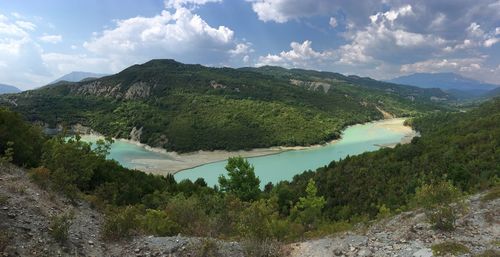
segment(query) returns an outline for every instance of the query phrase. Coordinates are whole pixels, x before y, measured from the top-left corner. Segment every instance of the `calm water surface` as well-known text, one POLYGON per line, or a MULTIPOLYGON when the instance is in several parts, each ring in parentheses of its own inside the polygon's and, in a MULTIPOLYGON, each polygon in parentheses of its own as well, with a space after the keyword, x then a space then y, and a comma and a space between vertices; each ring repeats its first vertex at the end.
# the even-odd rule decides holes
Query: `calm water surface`
MULTIPOLYGON (((292 150, 272 155, 248 158, 249 162, 254 165, 256 175, 260 178, 262 187, 269 182, 275 183, 282 180, 290 180, 295 175, 309 169, 314 170, 319 167, 327 165, 333 160, 337 160, 344 158, 348 155, 354 155, 369 151, 373 151, 379 149, 381 145, 393 144, 400 142, 407 132, 379 125, 387 121, 381 121, 370 123, 360 124, 349 127, 344 131, 341 139, 335 143, 322 146, 299 150, 292 150)), ((144 168, 148 168, 148 164, 133 162, 137 159, 145 159, 158 160, 171 158, 168 155, 148 150, 138 145, 125 141, 116 140, 112 147, 108 158, 116 160, 125 167, 139 169, 144 168)), ((194 181, 198 178, 204 178, 209 185, 216 185, 219 176, 226 173, 224 168, 228 161, 218 161, 178 172, 175 176, 176 180, 190 179, 194 181)), ((94 136, 82 136, 83 141, 94 142, 98 138, 94 136)))

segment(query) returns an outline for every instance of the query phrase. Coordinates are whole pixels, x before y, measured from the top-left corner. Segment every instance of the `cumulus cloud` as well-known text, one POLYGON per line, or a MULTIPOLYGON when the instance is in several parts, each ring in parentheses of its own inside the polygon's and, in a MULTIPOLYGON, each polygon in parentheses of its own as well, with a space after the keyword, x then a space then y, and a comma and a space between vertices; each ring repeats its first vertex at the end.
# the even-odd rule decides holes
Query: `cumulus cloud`
POLYGON ((188 9, 181 7, 172 12, 165 10, 153 17, 138 17, 117 21, 116 27, 104 31, 82 45, 93 53, 103 56, 107 56, 117 62, 127 63, 145 61, 154 58, 172 58, 187 62, 206 62, 213 63, 221 60, 230 49, 235 48, 234 32, 226 26, 212 27, 199 16, 188 9))
POLYGON ((283 51, 276 55, 269 54, 266 56, 261 56, 256 66, 273 65, 288 67, 299 67, 303 68, 316 67, 323 65, 323 62, 330 59, 334 57, 335 53, 331 51, 315 51, 312 47, 312 41, 306 40, 301 44, 297 42, 293 42, 290 44, 291 50, 289 51, 283 51))
POLYGON ((329 24, 332 28, 336 28, 338 25, 338 23, 335 17, 331 17, 329 21, 329 24))
MULTIPOLYGON (((500 21, 500 2, 493 0, 476 1, 456 0, 429 1, 387 0, 382 1, 374 0, 363 1, 362 5, 354 1, 337 0, 252 0, 252 7, 260 20, 267 22, 285 23, 294 20, 306 20, 312 16, 330 16, 332 25, 345 24, 345 31, 342 35, 345 43, 329 51, 328 59, 323 58, 322 64, 329 63, 328 70, 367 75, 382 79, 406 73, 421 71, 426 65, 435 71, 452 71, 468 75, 472 73, 487 75, 488 79, 497 79, 495 83, 500 83, 498 76, 492 75, 498 68, 490 68, 498 62, 491 61, 499 56, 494 52, 487 55, 483 52, 500 42, 500 29, 498 25, 500 21)), ((288 66, 307 65, 311 67, 325 69, 324 66, 314 65, 312 61, 299 62, 287 57, 286 52, 259 57, 259 64, 273 63, 288 66)), ((321 52, 310 49, 314 52, 321 52)))
POLYGON ((60 35, 44 35, 38 38, 45 43, 50 43, 54 44, 58 43, 62 41, 62 36, 60 35))

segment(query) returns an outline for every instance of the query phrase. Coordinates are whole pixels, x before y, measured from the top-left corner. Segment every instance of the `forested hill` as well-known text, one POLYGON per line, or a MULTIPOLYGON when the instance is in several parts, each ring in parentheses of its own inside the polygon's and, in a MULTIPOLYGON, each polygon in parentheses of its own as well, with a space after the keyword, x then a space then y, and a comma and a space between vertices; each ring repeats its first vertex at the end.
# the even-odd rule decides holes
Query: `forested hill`
POLYGON ((347 77, 339 74, 302 70, 290 70, 274 67, 232 69, 228 68, 215 68, 180 63, 173 60, 153 60, 144 64, 132 66, 117 74, 93 80, 74 83, 63 82, 20 94, 3 97, 0 103, 24 114, 31 121, 42 122, 52 127, 57 125, 81 123, 109 136, 137 139, 152 146, 161 146, 170 150, 181 151, 224 149, 230 150, 285 145, 306 145, 323 142, 337 137, 342 128, 348 125, 383 118, 383 111, 399 116, 408 116, 443 108, 437 102, 448 99, 441 90, 410 88, 352 76, 347 77))
POLYGON ((348 158, 331 164, 314 172, 307 172, 294 178, 293 183, 284 182, 275 189, 283 196, 279 201, 285 203, 292 199, 285 199, 303 190, 311 177, 317 182, 319 195, 324 196, 327 201, 324 211, 330 218, 340 220, 358 216, 368 215, 374 218, 383 209, 397 210, 406 208, 418 188, 425 184, 430 184, 448 180, 461 191, 472 192, 487 188, 497 183, 500 176, 500 98, 496 98, 467 113, 440 113, 413 120, 413 126, 423 135, 419 138, 415 138, 411 144, 398 146, 394 149, 385 149, 348 158))

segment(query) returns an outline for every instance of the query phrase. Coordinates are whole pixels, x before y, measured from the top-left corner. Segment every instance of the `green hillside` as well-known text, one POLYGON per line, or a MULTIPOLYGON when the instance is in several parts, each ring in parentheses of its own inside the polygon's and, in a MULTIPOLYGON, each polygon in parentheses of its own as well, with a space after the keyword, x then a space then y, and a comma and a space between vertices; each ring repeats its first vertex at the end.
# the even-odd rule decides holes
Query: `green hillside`
POLYGON ((405 87, 352 76, 347 77, 339 74, 302 70, 290 70, 274 67, 232 69, 228 68, 216 68, 184 64, 171 60, 153 60, 141 65, 134 65, 117 74, 94 80, 75 83, 62 82, 35 90, 3 97, 1 104, 20 112, 33 122, 41 122, 53 127, 59 124, 69 125, 78 123, 88 126, 101 133, 116 137, 129 138, 133 128, 142 129, 140 141, 147 144, 181 152, 200 150, 226 149, 231 150, 286 145, 307 145, 324 142, 338 137, 341 130, 348 125, 383 118, 381 110, 397 116, 410 116, 443 108, 430 98, 445 99, 446 95, 440 90, 405 87))
POLYGON ((465 113, 454 113, 446 112, 429 115, 412 121, 413 126, 423 135, 414 139, 411 144, 398 146, 394 149, 385 149, 347 158, 340 161, 335 161, 326 167, 321 168, 314 172, 307 172, 295 177, 292 183, 284 182, 277 186, 277 191, 284 196, 280 201, 284 203, 298 199, 294 194, 301 195, 308 180, 312 178, 317 182, 319 195, 324 196, 327 201, 324 211, 332 219, 345 219, 361 215, 376 216, 382 206, 391 210, 403 209, 407 207, 417 188, 425 184, 430 184, 449 179, 458 189, 467 192, 473 192, 487 188, 497 183, 500 176, 500 110, 500 97, 465 113))

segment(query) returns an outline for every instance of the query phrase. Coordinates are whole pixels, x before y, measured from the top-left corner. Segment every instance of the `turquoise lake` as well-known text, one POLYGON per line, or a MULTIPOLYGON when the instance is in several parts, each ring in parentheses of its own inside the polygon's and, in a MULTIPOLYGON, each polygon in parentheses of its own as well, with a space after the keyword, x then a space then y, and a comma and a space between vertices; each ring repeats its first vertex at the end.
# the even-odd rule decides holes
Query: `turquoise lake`
MULTIPOLYGON (((376 150, 385 145, 395 145, 414 132, 409 128, 403 126, 403 119, 392 119, 350 126, 343 131, 342 138, 334 143, 297 150, 290 150, 270 155, 246 158, 254 166, 256 175, 260 178, 262 187, 269 182, 275 183, 282 180, 290 180, 295 175, 307 170, 314 170, 319 167, 327 165, 333 160, 338 160, 347 156, 360 154, 364 152, 376 150)), ((154 166, 158 161, 173 160, 170 155, 149 150, 139 145, 126 141, 116 140, 112 146, 108 158, 116 160, 125 167, 148 171, 153 170, 158 170, 158 166, 154 166)), ((211 186, 217 185, 219 175, 226 174, 225 167, 227 160, 205 164, 197 167, 180 171, 174 175, 177 181, 185 179, 195 180, 201 177, 211 186)), ((98 136, 82 136, 83 141, 95 142, 98 136)), ((163 174, 160 169, 156 174, 163 174)))
MULTIPOLYGON (((394 129, 394 126, 384 126, 383 121, 355 125, 348 127, 343 133, 341 139, 334 143, 302 150, 294 150, 283 152, 278 154, 248 158, 248 161, 254 166, 256 175, 260 178, 262 187, 269 182, 275 183, 284 180, 291 180, 293 176, 307 170, 314 170, 319 167, 327 165, 333 160, 338 160, 345 157, 360 154, 364 152, 377 150, 384 145, 392 145, 398 143, 408 135, 408 130, 402 129, 394 129)), ((218 177, 223 174, 226 174, 225 169, 226 161, 220 161, 181 171, 174 175, 177 181, 188 179, 194 180, 200 177, 204 178, 208 185, 214 185, 218 184, 218 177)), ((403 119, 397 124, 402 127, 403 119)))

